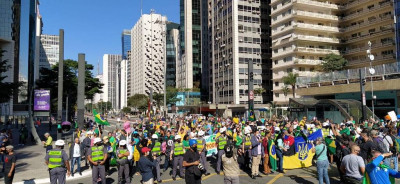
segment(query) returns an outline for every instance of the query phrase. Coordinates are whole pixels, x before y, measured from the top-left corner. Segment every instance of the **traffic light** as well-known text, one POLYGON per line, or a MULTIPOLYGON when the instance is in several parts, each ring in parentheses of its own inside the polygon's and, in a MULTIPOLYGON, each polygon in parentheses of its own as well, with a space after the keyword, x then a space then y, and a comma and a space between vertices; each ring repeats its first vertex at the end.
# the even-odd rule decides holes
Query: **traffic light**
POLYGON ((254 76, 253 72, 250 72, 249 79, 250 77, 250 81, 253 81, 253 76, 254 76))
POLYGON ((362 82, 362 84, 364 87, 366 83, 366 79, 362 79, 361 84, 362 82))

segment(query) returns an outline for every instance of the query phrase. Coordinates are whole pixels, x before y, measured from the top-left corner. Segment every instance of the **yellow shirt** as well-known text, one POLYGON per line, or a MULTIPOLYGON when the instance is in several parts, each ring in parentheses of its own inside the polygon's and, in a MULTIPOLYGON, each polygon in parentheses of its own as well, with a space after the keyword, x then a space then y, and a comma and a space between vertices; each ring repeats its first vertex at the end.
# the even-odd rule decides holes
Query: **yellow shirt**
POLYGON ((233 118, 233 122, 236 124, 240 123, 239 122, 239 118, 235 118, 237 117, 233 118))
POLYGON ((45 147, 46 146, 52 145, 52 138, 53 137, 49 136, 46 141, 45 143, 45 147))

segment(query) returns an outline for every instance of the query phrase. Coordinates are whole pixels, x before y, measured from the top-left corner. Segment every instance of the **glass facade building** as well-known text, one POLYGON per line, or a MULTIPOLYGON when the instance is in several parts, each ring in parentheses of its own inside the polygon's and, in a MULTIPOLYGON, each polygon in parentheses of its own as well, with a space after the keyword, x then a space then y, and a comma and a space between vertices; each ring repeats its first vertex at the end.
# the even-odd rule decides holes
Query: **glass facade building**
POLYGON ((170 22, 165 26, 167 26, 166 43, 166 59, 167 65, 166 70, 166 78, 167 82, 166 85, 168 86, 175 87, 176 85, 176 70, 177 60, 179 57, 179 43, 180 45, 179 38, 179 24, 178 24, 170 22))
POLYGON ((121 35, 122 47, 122 59, 128 59, 128 51, 132 50, 131 49, 131 30, 123 30, 122 37, 121 35))

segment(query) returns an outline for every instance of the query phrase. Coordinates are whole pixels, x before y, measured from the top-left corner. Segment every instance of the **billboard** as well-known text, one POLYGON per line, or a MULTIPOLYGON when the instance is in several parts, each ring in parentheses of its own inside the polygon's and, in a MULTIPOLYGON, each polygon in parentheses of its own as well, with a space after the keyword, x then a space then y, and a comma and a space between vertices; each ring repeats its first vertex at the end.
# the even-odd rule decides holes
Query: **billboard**
POLYGON ((34 111, 50 111, 50 90, 35 90, 34 93, 34 111))

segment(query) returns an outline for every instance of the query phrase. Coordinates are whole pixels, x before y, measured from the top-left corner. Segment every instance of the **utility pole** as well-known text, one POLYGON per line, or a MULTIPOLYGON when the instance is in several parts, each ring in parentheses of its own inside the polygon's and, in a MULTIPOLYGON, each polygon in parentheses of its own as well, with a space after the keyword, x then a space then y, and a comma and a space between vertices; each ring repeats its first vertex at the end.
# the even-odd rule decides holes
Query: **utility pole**
POLYGON ((255 120, 254 113, 254 96, 253 83, 254 83, 253 79, 254 75, 253 70, 253 60, 251 59, 249 59, 248 66, 248 73, 249 71, 248 78, 248 107, 249 115, 248 120, 253 121, 255 120))
MULTIPOLYGON (((59 31, 59 59, 58 82, 58 98, 57 107, 58 105, 57 114, 57 127, 58 129, 58 125, 61 124, 62 120, 62 113, 63 95, 63 76, 64 70, 63 72, 64 66, 64 31, 65 30, 61 29, 59 31)), ((57 140, 61 139, 61 132, 60 134, 57 130, 57 140)))
POLYGON ((374 104, 376 97, 377 96, 374 96, 373 79, 373 75, 375 74, 375 70, 376 69, 372 68, 372 61, 374 60, 374 56, 371 52, 371 48, 372 44, 369 40, 368 43, 367 55, 370 61, 370 65, 369 72, 371 76, 370 75, 371 82, 370 80, 371 84, 371 102, 373 115, 372 115, 373 117, 371 118, 375 119, 375 113, 374 104))
POLYGON ((360 83, 361 100, 362 104, 361 108, 362 110, 362 116, 361 121, 363 121, 367 119, 366 110, 366 102, 365 87, 364 87, 366 82, 365 79, 365 71, 363 69, 359 69, 360 83))

